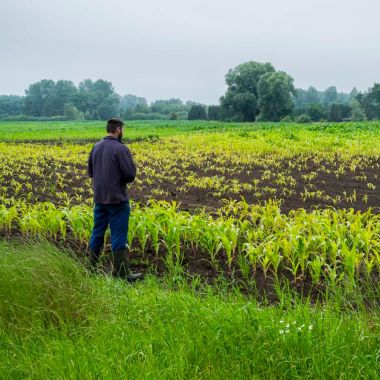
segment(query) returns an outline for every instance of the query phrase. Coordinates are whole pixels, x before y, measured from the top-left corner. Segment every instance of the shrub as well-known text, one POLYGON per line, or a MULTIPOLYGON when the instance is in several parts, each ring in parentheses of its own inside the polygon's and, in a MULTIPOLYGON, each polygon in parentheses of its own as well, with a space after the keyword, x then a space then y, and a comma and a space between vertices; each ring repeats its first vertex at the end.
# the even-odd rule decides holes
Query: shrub
POLYGON ((296 120, 297 123, 310 123, 311 121, 311 120, 310 116, 306 114, 301 114, 303 115, 298 116, 296 120))

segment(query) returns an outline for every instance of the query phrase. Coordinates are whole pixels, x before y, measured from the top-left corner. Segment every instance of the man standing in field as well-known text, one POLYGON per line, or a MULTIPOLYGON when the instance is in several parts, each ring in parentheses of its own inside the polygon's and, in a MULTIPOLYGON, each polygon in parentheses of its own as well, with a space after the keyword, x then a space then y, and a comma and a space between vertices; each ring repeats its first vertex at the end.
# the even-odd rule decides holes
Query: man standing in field
POLYGON ((94 225, 90 241, 90 263, 94 269, 97 265, 104 243, 104 234, 109 224, 110 228, 114 271, 116 275, 130 282, 142 278, 142 273, 131 273, 128 262, 127 236, 130 213, 129 197, 126 185, 134 181, 136 174, 136 169, 129 149, 122 142, 124 123, 119 119, 113 118, 107 121, 107 136, 93 146, 88 162, 88 175, 93 178, 94 196, 94 225))

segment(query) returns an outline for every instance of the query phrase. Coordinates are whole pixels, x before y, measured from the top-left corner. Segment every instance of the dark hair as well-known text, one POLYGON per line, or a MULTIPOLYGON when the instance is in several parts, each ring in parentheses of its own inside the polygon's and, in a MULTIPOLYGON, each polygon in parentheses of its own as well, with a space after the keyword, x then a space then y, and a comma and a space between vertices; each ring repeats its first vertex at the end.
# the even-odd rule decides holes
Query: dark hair
POLYGON ((117 128, 120 127, 121 129, 124 125, 123 121, 117 118, 112 118, 107 121, 106 129, 108 133, 115 133, 117 128))

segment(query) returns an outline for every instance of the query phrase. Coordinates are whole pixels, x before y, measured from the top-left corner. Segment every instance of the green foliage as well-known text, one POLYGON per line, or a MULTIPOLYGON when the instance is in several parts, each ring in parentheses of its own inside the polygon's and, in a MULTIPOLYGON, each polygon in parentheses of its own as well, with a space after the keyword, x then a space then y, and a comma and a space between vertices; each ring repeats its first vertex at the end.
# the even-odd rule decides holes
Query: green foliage
POLYGON ((182 110, 187 110, 187 106, 180 99, 176 98, 171 98, 173 99, 163 100, 157 100, 151 103, 151 111, 165 115, 169 115, 173 112, 184 111, 182 110))
POLYGON ((368 120, 380 119, 380 83, 375 83, 367 92, 357 97, 363 109, 368 120))
POLYGON ((124 95, 120 100, 120 108, 121 112, 124 112, 128 110, 135 112, 144 112, 147 110, 148 106, 146 99, 142 97, 138 97, 134 95, 130 94, 126 95, 124 95))
POLYGON ((0 118, 2 117, 18 115, 22 113, 23 109, 24 99, 25 98, 21 96, 11 95, 0 95, 0 118))
POLYGON ((324 95, 322 101, 325 105, 329 105, 330 104, 338 101, 338 95, 337 90, 335 86, 331 86, 325 90, 324 95))
POLYGON ((298 116, 296 120, 297 123, 310 123, 312 121, 309 115, 305 114, 301 114, 303 115, 298 116))
POLYGON ((203 105, 192 105, 188 114, 188 120, 206 120, 207 118, 206 107, 203 105))
POLYGON ((322 104, 318 103, 313 103, 315 104, 310 104, 306 109, 306 113, 310 118, 313 121, 319 121, 327 118, 327 110, 322 104))
POLYGON ((351 106, 347 104, 337 103, 332 103, 329 108, 328 115, 328 120, 330 121, 339 122, 349 118, 351 114, 351 106))
POLYGON ((293 99, 292 94, 296 92, 293 83, 293 78, 284 72, 279 72, 275 72, 267 73, 260 77, 258 85, 259 106, 261 119, 271 121, 278 121, 283 117, 291 113, 293 106, 293 99))
POLYGON ((239 121, 254 121, 259 111, 257 106, 258 92, 258 84, 261 76, 270 72, 274 72, 273 66, 269 63, 260 63, 251 61, 239 65, 233 69, 230 69, 226 76, 226 83, 228 86, 226 93, 221 99, 221 105, 227 118, 235 119, 239 121))
POLYGON ((308 110, 310 106, 318 105, 324 109, 324 113, 326 114, 318 119, 316 119, 316 115, 310 115, 312 119, 319 120, 327 118, 327 113, 329 106, 333 103, 350 104, 357 95, 358 93, 357 89, 353 88, 349 94, 342 92, 338 93, 335 87, 330 87, 323 91, 319 91, 311 86, 306 90, 302 89, 297 89, 294 98, 295 105, 295 109, 298 115, 305 113, 309 114, 308 110))
POLYGON ((90 79, 86 79, 79 84, 78 88, 78 92, 74 102, 74 105, 81 111, 85 113, 89 112, 91 116, 91 119, 97 119, 104 120, 119 115, 119 108, 120 96, 115 93, 112 83, 101 79, 94 82, 90 79))
POLYGON ((220 120, 221 118, 221 107, 217 105, 210 105, 208 106, 207 119, 210 120, 220 120))
POLYGON ((65 103, 64 106, 64 111, 63 116, 68 120, 84 120, 84 116, 83 112, 79 111, 72 103, 65 103))
POLYGON ((88 119, 106 119, 118 115, 119 97, 115 92, 111 83, 103 80, 98 80, 94 82, 89 79, 82 81, 77 88, 71 81, 60 80, 56 82, 47 79, 31 84, 26 92, 26 96, 24 102, 24 114, 37 117, 48 117, 60 115, 64 116, 69 119, 82 119, 82 114, 78 110, 88 119))
POLYGON ((293 106, 293 97, 292 95, 295 91, 292 78, 284 72, 276 72, 270 63, 260 63, 251 61, 242 64, 229 71, 226 76, 226 83, 228 86, 226 93, 220 100, 222 109, 221 116, 224 119, 236 121, 255 121, 260 111, 259 119, 263 120, 278 121, 282 118, 291 113, 293 106))
POLYGON ((46 116, 50 117, 52 116, 63 115, 64 111, 64 104, 66 103, 75 102, 75 98, 77 94, 77 87, 70 81, 61 80, 56 82, 44 79, 38 82, 31 84, 26 91, 26 96, 24 102, 24 113, 27 115, 40 117, 41 116, 46 116))
POLYGON ((366 120, 366 116, 359 102, 355 99, 352 103, 352 108, 351 117, 352 121, 358 122, 360 121, 364 121, 366 120))
POLYGON ((280 120, 280 122, 287 123, 291 123, 293 121, 291 116, 289 115, 288 115, 284 117, 280 120))

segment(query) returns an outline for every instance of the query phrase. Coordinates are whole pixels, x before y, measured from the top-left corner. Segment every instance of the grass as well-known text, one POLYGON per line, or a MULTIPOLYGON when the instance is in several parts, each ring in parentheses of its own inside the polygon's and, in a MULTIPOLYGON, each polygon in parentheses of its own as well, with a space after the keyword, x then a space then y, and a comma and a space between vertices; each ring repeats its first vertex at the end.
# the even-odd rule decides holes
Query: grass
POLYGON ((195 290, 196 280, 191 285, 180 282, 173 284, 173 280, 158 280, 150 276, 142 283, 130 285, 106 276, 92 276, 73 258, 70 251, 61 251, 44 241, 22 242, 0 240, 0 379, 34 378, 39 379, 63 378, 67 379, 130 378, 159 379, 218 379, 223 378, 246 379, 279 379, 302 378, 377 379, 380 373, 380 314, 378 308, 368 310, 358 303, 354 309, 344 298, 344 294, 337 294, 322 304, 313 306, 283 292, 279 305, 273 306, 260 305, 255 299, 244 297, 237 292, 205 286, 195 290))

